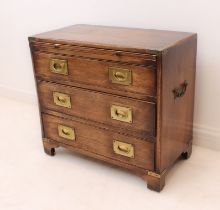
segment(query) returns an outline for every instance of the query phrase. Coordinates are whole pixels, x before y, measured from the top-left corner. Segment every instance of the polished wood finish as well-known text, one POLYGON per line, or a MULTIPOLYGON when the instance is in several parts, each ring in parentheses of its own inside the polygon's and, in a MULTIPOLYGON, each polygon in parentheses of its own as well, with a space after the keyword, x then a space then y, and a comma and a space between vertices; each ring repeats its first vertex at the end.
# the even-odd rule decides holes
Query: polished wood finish
POLYGON ((117 160, 123 162, 134 165, 141 168, 148 168, 153 171, 154 167, 154 143, 137 139, 135 138, 123 135, 116 132, 106 130, 101 127, 95 127, 85 124, 83 121, 69 120, 52 116, 51 115, 43 114, 42 118, 43 120, 44 130, 45 134, 45 138, 52 139, 58 142, 61 142, 65 144, 85 150, 117 160), (130 158, 120 155, 114 153, 113 148, 113 140, 118 140, 123 142, 132 144, 135 149, 134 154, 134 158, 130 158), (63 138, 58 135, 58 125, 64 125, 73 128, 75 131, 76 140, 70 140, 63 138), (143 156, 145 157, 143 160, 143 156))
POLYGON ((155 66, 156 60, 156 55, 150 54, 146 52, 141 53, 123 50, 111 49, 98 48, 97 46, 89 46, 91 47, 86 46, 70 44, 65 44, 61 41, 60 40, 58 44, 56 41, 49 42, 39 41, 38 39, 34 38, 30 38, 30 43, 32 48, 35 52, 42 53, 48 53, 64 55, 73 56, 80 58, 87 58, 106 61, 111 61, 115 63, 127 63, 130 65, 149 66, 153 68, 155 66))
POLYGON ((38 52, 33 54, 35 68, 36 72, 36 76, 40 79, 49 80, 54 82, 58 81, 63 84, 73 85, 74 86, 84 84, 88 86, 87 88, 97 90, 101 90, 105 92, 109 90, 109 92, 116 94, 119 92, 122 95, 127 96, 128 91, 132 97, 140 97, 141 99, 145 99, 149 97, 155 98, 156 94, 156 71, 151 66, 147 67, 138 66, 125 64, 117 64, 113 62, 100 61, 83 58, 41 53, 38 52), (114 67, 123 69, 130 70, 132 75, 132 85, 125 85, 115 84, 109 81, 109 68, 114 67), (68 75, 57 74, 50 71, 48 67, 51 59, 55 59, 67 60, 68 64, 68 75))
POLYGON ((80 88, 71 87, 42 81, 38 83, 38 91, 42 109, 47 109, 76 116, 82 118, 90 120, 95 121, 113 126, 117 129, 119 127, 126 129, 131 129, 137 132, 138 131, 145 135, 154 136, 155 132, 155 104, 144 101, 140 101, 123 97, 102 93, 80 88), (111 105, 117 105, 132 108, 132 123, 129 123, 115 120, 111 118, 111 110, 110 112, 111 105), (61 106, 55 105, 53 97, 53 92, 57 92, 64 93, 70 96, 71 100, 71 108, 66 108, 61 106))
POLYGON ((156 177, 148 175, 144 175, 143 178, 146 180, 148 188, 155 191, 160 192, 163 188, 165 185, 165 177, 167 172, 165 170, 161 175, 160 173, 160 177, 156 177))
POLYGON ((86 119, 75 117, 77 116, 70 115, 60 112, 54 111, 47 109, 43 109, 42 112, 43 113, 50 115, 52 115, 58 117, 64 118, 70 120, 74 120, 76 121, 80 119, 82 121, 88 125, 96 127, 100 127, 106 130, 115 131, 123 135, 127 135, 136 138, 146 141, 150 141, 155 143, 156 141, 156 137, 150 136, 140 132, 136 132, 136 131, 132 129, 128 130, 121 127, 118 127, 116 128, 112 126, 95 121, 91 121, 86 119))
POLYGON ((77 25, 33 36, 29 38, 37 87, 42 124, 43 143, 45 152, 50 155, 55 155, 55 148, 60 146, 79 153, 132 171, 143 177, 147 182, 148 188, 159 192, 164 188, 166 175, 169 169, 181 155, 185 160, 190 157, 192 150, 192 132, 196 61, 197 35, 192 33, 113 27, 81 25, 77 25), (125 68, 132 71, 132 82, 126 85, 113 84, 109 78, 109 67, 125 68), (110 109, 111 105, 130 107, 132 111, 132 123, 112 120, 110 109), (116 154, 113 149, 114 139, 132 145, 134 149, 134 158, 116 154), (66 60, 68 65, 68 74, 57 74, 50 71, 50 59, 57 59, 66 60), (71 108, 54 105, 53 92, 61 92, 69 95, 71 100, 71 108), (59 136, 57 128, 60 124, 75 129, 75 141, 59 136))
POLYGON ((192 146, 192 135, 193 119, 195 78, 196 58, 196 36, 193 36, 189 39, 184 41, 177 45, 171 47, 169 50, 162 53, 161 74, 163 75, 161 78, 161 85, 160 110, 162 110, 158 116, 158 120, 160 124, 160 130, 159 128, 160 136, 160 141, 157 148, 160 154, 160 162, 157 163, 157 171, 161 172, 172 165, 182 152, 188 149, 188 146, 192 146), (182 97, 174 98, 173 89, 178 87, 186 80, 188 83, 185 94, 182 97))
POLYGON ((49 43, 59 43, 75 45, 81 46, 96 47, 100 47, 103 49, 117 49, 120 51, 140 52, 141 53, 148 52, 152 54, 165 50, 170 47, 188 38, 193 34, 189 33, 160 30, 146 29, 129 28, 117 27, 101 26, 89 25, 74 25, 69 27, 68 27, 44 33, 39 34, 34 36, 34 41, 41 41, 49 43))
POLYGON ((44 140, 43 143, 45 153, 51 156, 54 156, 55 154, 55 148, 59 147, 58 144, 50 142, 44 140))
MULTIPOLYGON (((144 174, 146 174, 146 169, 141 168, 134 165, 128 164, 126 162, 122 162, 115 159, 112 159, 108 157, 94 153, 90 152, 90 151, 71 146, 60 141, 60 142, 53 140, 54 139, 43 138, 43 144, 48 146, 46 147, 50 148, 53 147, 54 149, 58 147, 62 147, 77 153, 88 156, 88 157, 96 159, 98 162, 99 160, 109 164, 112 164, 112 166, 117 166, 123 169, 127 169, 136 174, 140 176, 141 176, 144 174)), ((146 177, 143 177, 143 179, 146 179, 146 177)), ((51 155, 51 154, 46 153, 46 154, 51 155)))

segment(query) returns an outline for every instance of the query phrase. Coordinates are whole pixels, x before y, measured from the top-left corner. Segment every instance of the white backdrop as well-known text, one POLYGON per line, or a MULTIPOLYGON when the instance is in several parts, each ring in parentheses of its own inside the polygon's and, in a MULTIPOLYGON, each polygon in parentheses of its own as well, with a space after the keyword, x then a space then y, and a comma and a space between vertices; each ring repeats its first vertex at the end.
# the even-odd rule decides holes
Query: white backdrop
POLYGON ((64 0, 60 1, 56 0, 39 0, 35 1, 27 0, 1 0, 0 15, 0 94, 5 95, 13 95, 19 97, 35 98, 35 89, 32 70, 31 60, 27 38, 30 35, 69 25, 82 23, 89 24, 109 25, 118 26, 148 28, 185 31, 198 33, 198 53, 197 66, 196 89, 195 118, 195 135, 197 143, 215 148, 220 147, 220 68, 220 57, 219 53, 220 45, 220 14, 219 10, 220 4, 218 0, 187 0, 181 1, 171 0, 167 1, 161 0, 154 0, 152 1, 144 0, 64 0))

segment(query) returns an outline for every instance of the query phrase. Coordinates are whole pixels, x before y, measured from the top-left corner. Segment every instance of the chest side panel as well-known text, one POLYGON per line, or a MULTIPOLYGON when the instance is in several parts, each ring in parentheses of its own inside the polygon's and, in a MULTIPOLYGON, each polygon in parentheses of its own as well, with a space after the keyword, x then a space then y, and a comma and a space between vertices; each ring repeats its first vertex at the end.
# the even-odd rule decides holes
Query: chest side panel
POLYGON ((159 113, 160 114, 159 118, 160 122, 159 127, 160 132, 159 135, 159 143, 157 146, 157 156, 159 156, 157 167, 156 167, 158 171, 162 171, 172 165, 174 162, 187 148, 192 142, 193 113, 194 105, 195 74, 196 66, 196 55, 197 37, 195 35, 177 44, 170 48, 162 54, 161 67, 161 85, 159 113))

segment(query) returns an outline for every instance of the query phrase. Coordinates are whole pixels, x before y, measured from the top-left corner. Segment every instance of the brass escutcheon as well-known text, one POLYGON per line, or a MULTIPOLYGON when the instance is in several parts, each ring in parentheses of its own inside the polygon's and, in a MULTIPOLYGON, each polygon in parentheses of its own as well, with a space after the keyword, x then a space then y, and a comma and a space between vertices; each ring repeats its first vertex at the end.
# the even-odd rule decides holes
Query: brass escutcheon
POLYGON ((65 138, 71 140, 75 140, 75 132, 73 128, 66 126, 62 125, 58 125, 58 135, 63 138, 65 138))
POLYGON ((116 140, 113 140, 113 149, 116 154, 122 155, 127 157, 134 158, 134 148, 132 144, 127 143, 116 140))
POLYGON ((130 85, 132 82, 132 74, 131 70, 127 69, 120 68, 116 67, 109 67, 109 78, 112 83, 114 83, 124 85, 130 85))
POLYGON ((50 59, 50 68, 51 72, 58 74, 68 75, 68 69, 67 60, 54 59, 50 59))
POLYGON ((112 105, 111 108, 111 118, 115 120, 131 123, 132 123, 132 109, 127 107, 124 107, 116 105, 112 105))
POLYGON ((63 93, 57 92, 53 92, 53 96, 54 102, 56 105, 68 108, 71 108, 71 99, 69 95, 63 93))

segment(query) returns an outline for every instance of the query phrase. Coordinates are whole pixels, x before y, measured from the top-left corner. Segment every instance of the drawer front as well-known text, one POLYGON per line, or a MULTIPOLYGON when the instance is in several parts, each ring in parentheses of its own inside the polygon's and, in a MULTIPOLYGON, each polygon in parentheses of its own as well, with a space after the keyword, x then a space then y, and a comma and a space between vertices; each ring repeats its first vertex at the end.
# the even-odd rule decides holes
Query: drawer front
POLYGON ((58 43, 54 43, 36 42, 32 41, 30 43, 32 50, 32 51, 39 52, 53 53, 58 54, 56 53, 63 54, 73 56, 77 56, 94 59, 101 60, 106 60, 116 62, 126 63, 130 64, 146 66, 155 66, 156 64, 156 55, 149 54, 145 53, 139 53, 128 51, 124 51, 108 49, 89 47, 74 45, 62 44, 58 43))
POLYGON ((42 115, 43 123, 44 137, 75 147, 97 154, 102 155, 106 157, 130 164, 135 165, 144 169, 153 170, 154 164, 154 143, 149 142, 130 137, 111 131, 88 125, 79 121, 67 120, 63 118, 55 117, 51 115, 44 114, 42 115), (72 135, 72 138, 69 136, 72 135))
POLYGON ((146 99, 146 97, 156 97, 156 77, 155 70, 145 67, 118 64, 110 62, 87 59, 72 57, 58 55, 39 53, 34 53, 33 56, 36 75, 45 79, 61 83, 75 86, 86 85, 91 89, 107 92, 112 92, 118 94, 127 96, 130 93, 131 96, 138 97, 142 99, 146 99))
POLYGON ((90 120, 124 129, 131 129, 137 132, 142 132, 148 135, 153 136, 155 127, 155 104, 143 101, 102 93, 84 89, 56 84, 42 81, 38 83, 38 90, 40 102, 42 109, 46 109, 90 120))

